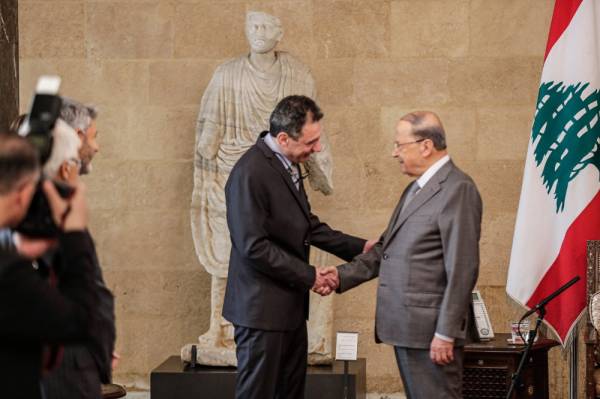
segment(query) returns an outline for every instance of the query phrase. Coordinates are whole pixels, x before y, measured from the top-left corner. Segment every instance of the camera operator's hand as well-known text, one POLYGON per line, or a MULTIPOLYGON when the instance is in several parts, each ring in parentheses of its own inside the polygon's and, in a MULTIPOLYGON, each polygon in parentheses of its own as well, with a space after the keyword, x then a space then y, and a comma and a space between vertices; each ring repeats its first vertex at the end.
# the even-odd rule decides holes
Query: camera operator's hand
POLYGON ((32 238, 23 235, 19 233, 13 233, 13 241, 16 249, 19 254, 24 257, 28 259, 36 259, 40 257, 56 244, 56 239, 32 238))
POLYGON ((87 206, 84 194, 85 189, 83 183, 78 183, 73 186, 74 192, 72 196, 68 199, 62 199, 51 181, 47 180, 43 183, 43 188, 51 208, 55 223, 65 232, 72 231, 82 231, 86 229, 87 223, 87 206))

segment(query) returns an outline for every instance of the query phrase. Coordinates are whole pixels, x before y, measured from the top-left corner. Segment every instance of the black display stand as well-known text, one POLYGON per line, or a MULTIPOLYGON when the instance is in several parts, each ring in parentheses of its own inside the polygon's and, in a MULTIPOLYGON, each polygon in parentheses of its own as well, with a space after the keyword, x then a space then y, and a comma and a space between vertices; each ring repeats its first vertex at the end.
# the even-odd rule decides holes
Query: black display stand
MULTIPOLYGON (((151 399, 234 399, 236 369, 232 367, 222 367, 198 366, 191 368, 184 365, 178 356, 171 356, 151 372, 151 399)), ((335 399, 340 399, 344 397, 344 361, 335 361, 331 366, 312 366, 308 368, 306 383, 306 398, 335 399)), ((366 361, 363 357, 350 363, 348 377, 348 399, 366 399, 366 361)))

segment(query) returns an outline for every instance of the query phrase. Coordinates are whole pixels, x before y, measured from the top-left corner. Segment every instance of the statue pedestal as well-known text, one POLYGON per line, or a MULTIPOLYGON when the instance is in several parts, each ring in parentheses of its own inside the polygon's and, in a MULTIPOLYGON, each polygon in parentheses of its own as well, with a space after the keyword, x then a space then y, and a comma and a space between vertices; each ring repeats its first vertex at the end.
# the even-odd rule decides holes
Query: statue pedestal
MULTIPOLYGON (((183 364, 178 356, 171 356, 151 372, 151 399, 187 399, 191 398, 204 399, 234 399, 236 368, 231 367, 198 366, 193 369, 183 364)), ((306 398, 337 399, 343 398, 344 388, 343 362, 336 361, 330 366, 310 366, 307 371, 306 388, 306 398)), ((348 381, 348 399, 366 399, 366 361, 363 357, 350 363, 348 381)))

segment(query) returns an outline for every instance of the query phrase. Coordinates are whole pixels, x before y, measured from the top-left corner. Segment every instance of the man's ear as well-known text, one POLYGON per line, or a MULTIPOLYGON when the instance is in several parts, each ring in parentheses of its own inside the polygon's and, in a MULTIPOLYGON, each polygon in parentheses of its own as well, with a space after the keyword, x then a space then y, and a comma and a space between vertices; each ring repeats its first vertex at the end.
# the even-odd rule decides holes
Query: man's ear
POLYGON ((280 146, 282 147, 286 147, 288 143, 289 137, 289 136, 285 131, 284 133, 283 131, 278 133, 275 139, 280 146))
POLYGON ((86 139, 86 137, 85 132, 81 129, 78 128, 76 131, 77 133, 77 135, 82 143, 84 143, 86 139))
POLYGON ((279 43, 282 39, 284 35, 284 33, 283 29, 280 29, 280 31, 277 38, 277 42, 279 43))
POLYGON ((425 139, 423 142, 423 155, 424 157, 428 157, 432 155, 434 148, 434 146, 433 141, 432 141, 429 139, 425 139))
POLYGON ((68 161, 62 162, 59 168, 59 174, 61 178, 61 179, 66 181, 69 179, 70 175, 69 165, 68 161))
POLYGON ((34 191, 36 186, 32 183, 28 183, 14 192, 14 202, 20 206, 30 206, 26 202, 30 196, 34 195, 30 193, 33 189, 34 191))

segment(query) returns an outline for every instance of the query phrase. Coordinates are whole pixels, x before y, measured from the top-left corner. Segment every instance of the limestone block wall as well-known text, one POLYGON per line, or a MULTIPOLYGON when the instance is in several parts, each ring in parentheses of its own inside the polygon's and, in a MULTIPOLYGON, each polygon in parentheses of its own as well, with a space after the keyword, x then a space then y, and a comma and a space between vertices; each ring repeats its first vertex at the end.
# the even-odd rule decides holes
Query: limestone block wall
MULTIPOLYGON (((523 166, 553 4, 553 0, 60 0, 19 0, 21 109, 26 109, 38 74, 57 73, 63 77, 62 93, 100 106, 99 125, 100 152, 86 181, 89 188, 93 232, 107 282, 117 296, 118 348, 123 358, 116 372, 116 380, 147 385, 149 371, 187 342, 191 342, 208 327, 210 278, 195 258, 190 229, 189 208, 192 187, 194 127, 199 100, 216 65, 248 50, 242 29, 246 10, 262 10, 281 17, 286 32, 279 49, 290 51, 313 69, 333 153, 335 193, 331 196, 310 195, 314 210, 334 227, 368 237, 380 235, 408 179, 400 174, 397 163, 391 158, 394 124, 400 114, 417 109, 437 110, 446 126, 450 151, 456 163, 475 178, 485 202, 479 283, 496 332, 508 332, 508 322, 520 312, 507 301, 504 289, 523 166)), ((368 391, 393 392, 402 390, 391 348, 373 343, 375 283, 371 282, 335 299, 335 329, 359 331, 360 356, 368 357, 368 391)), ((567 369, 558 349, 551 353, 552 398, 566 397, 567 369)))

